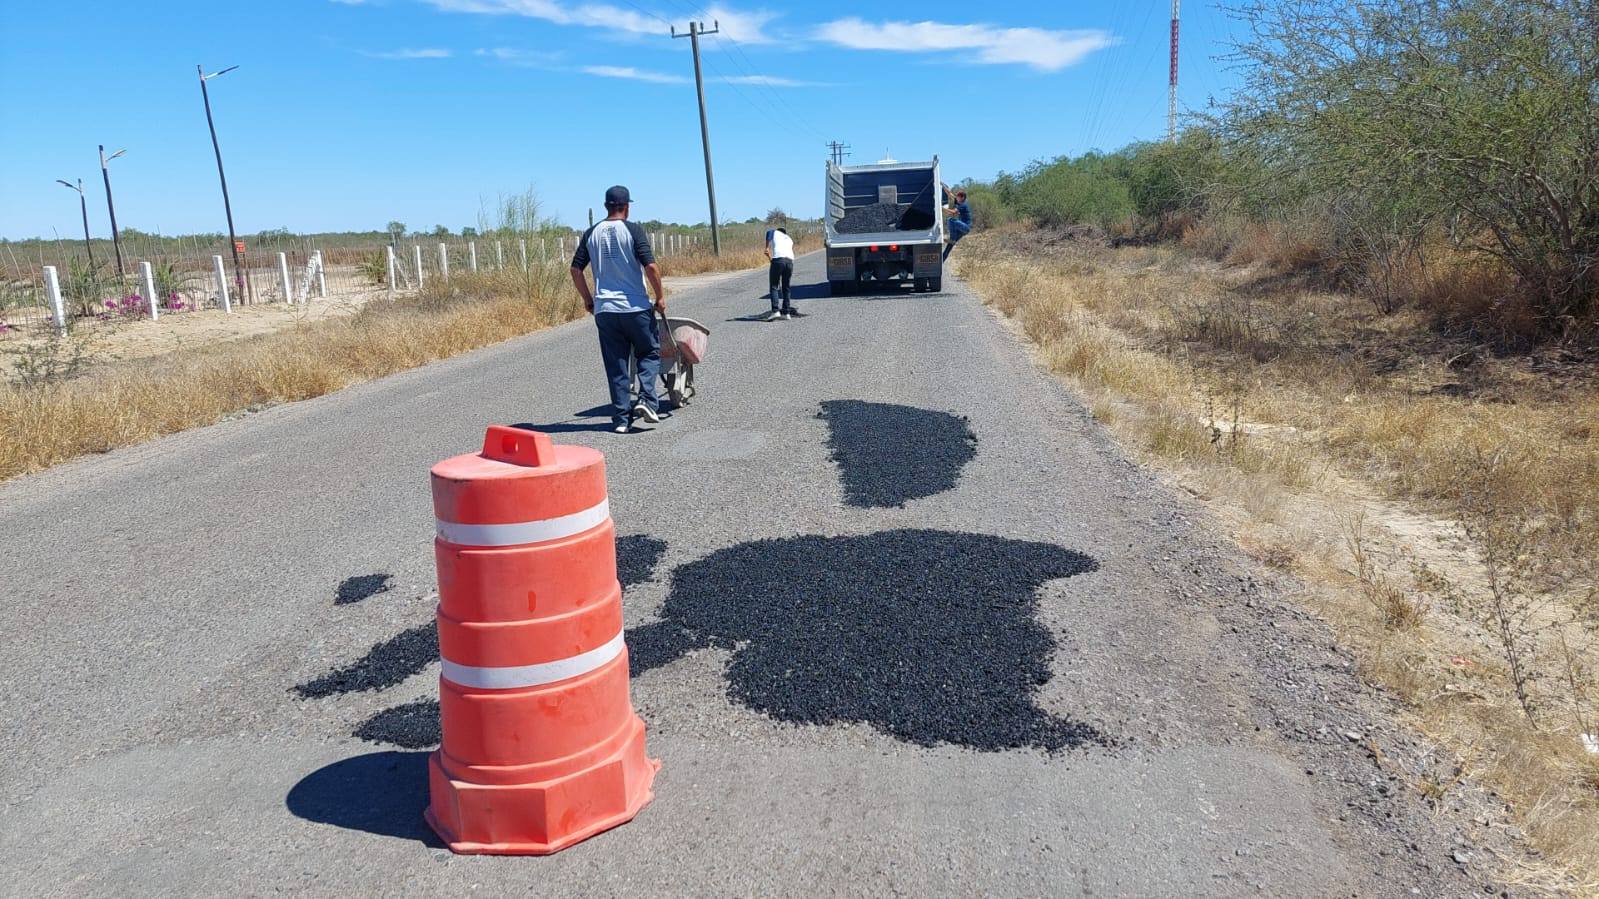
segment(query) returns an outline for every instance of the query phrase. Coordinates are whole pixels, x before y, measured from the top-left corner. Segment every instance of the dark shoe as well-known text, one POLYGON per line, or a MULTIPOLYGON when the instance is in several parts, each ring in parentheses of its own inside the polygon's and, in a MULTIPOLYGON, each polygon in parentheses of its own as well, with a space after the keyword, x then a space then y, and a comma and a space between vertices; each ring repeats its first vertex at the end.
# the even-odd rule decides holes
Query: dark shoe
POLYGON ((797 309, 791 308, 783 311, 784 316, 787 318, 798 318, 805 317, 805 314, 800 312, 797 309))
POLYGON ((634 419, 641 419, 652 424, 660 422, 660 416, 655 410, 651 409, 645 404, 641 402, 632 409, 634 419))

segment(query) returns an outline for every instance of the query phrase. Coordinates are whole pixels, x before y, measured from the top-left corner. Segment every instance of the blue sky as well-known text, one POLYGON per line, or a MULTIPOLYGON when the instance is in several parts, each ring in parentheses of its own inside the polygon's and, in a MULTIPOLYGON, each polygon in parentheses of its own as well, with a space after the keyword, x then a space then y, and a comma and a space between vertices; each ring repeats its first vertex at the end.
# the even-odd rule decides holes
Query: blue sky
MULTIPOLYGON (((578 227, 613 182, 632 188, 635 218, 692 223, 710 219, 690 42, 668 36, 698 21, 721 30, 700 40, 719 219, 738 222, 778 207, 795 216, 820 215, 823 165, 830 140, 850 145, 848 163, 940 157, 945 180, 986 179, 1040 160, 1165 136, 1170 2, 1113 2, 860 4, 823 0, 789 5, 753 0, 699 7, 690 0, 299 0, 273 3, 119 2, 36 3, 8 0, 0 40, 0 85, 7 102, 0 122, 0 238, 82 236, 78 197, 55 181, 83 179, 94 236, 111 234, 97 146, 128 152, 108 165, 119 226, 170 235, 228 230, 196 71, 240 67, 207 82, 238 232, 378 230, 394 219, 417 231, 478 225, 500 196, 533 192, 544 216, 578 227)), ((1179 109, 1201 108, 1233 82, 1220 57, 1234 23, 1211 5, 1183 8, 1179 109)))

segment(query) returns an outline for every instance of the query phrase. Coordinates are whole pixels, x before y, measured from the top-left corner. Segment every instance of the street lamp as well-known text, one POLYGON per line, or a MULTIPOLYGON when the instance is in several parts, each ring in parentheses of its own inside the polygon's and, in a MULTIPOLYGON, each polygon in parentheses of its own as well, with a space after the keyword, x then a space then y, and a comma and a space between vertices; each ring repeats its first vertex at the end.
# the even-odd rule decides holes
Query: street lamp
POLYGON ((126 151, 125 149, 117 151, 108 157, 105 152, 104 145, 99 146, 102 171, 105 185, 118 272, 119 278, 125 274, 123 264, 117 227, 115 217, 107 165, 109 161, 123 155, 126 151))
POLYGON ((82 214, 86 249, 88 253, 89 271, 94 271, 94 263, 88 222, 85 196, 80 177, 75 185, 63 179, 56 179, 58 183, 70 189, 74 189, 80 194, 80 205, 82 214))
POLYGON ((244 280, 242 274, 242 265, 232 217, 222 160, 211 111, 206 84, 207 80, 237 69, 236 65, 208 74, 203 74, 203 67, 197 64, 197 73, 199 77, 208 124, 216 156, 228 225, 237 290, 242 300, 244 288, 244 280))

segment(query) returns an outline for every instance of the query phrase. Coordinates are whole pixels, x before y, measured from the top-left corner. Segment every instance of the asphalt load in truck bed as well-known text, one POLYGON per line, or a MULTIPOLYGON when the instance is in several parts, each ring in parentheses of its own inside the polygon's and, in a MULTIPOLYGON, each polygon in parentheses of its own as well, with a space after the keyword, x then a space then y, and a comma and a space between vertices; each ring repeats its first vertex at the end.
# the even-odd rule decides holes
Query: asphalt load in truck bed
POLYGON ((933 228, 934 218, 931 214, 912 208, 903 209, 894 203, 879 203, 850 210, 833 225, 836 232, 849 234, 874 233, 899 230, 914 231, 923 231, 933 228))

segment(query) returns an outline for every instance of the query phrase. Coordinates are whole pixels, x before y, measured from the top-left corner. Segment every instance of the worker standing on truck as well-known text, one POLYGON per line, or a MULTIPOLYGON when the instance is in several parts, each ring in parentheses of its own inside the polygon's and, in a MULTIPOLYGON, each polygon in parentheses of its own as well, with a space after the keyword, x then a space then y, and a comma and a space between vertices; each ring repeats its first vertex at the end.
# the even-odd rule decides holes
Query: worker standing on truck
POLYGON ((768 231, 765 251, 770 260, 769 269, 770 300, 771 310, 765 320, 772 321, 800 316, 792 304, 790 286, 794 261, 793 241, 784 228, 779 227, 768 231))
POLYGON ((604 205, 609 216, 583 233, 571 263, 570 275, 587 311, 595 317, 611 398, 612 426, 616 433, 628 433, 635 418, 654 423, 659 421, 657 385, 660 367, 659 335, 654 319, 655 313, 666 314, 663 283, 646 231, 628 219, 631 195, 625 186, 617 185, 606 190, 604 205), (639 398, 630 415, 631 385, 630 357, 638 358, 639 398), (591 292, 583 270, 593 264, 595 286, 591 292), (652 305, 644 285, 647 278, 656 299, 652 305))
POLYGON ((944 208, 946 215, 951 216, 949 223, 949 238, 943 252, 943 258, 946 259, 958 241, 972 230, 972 216, 967 200, 967 192, 963 189, 952 192, 947 184, 940 183, 949 205, 944 208))

